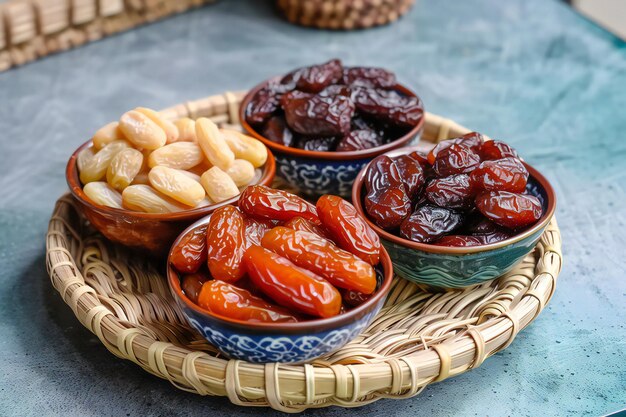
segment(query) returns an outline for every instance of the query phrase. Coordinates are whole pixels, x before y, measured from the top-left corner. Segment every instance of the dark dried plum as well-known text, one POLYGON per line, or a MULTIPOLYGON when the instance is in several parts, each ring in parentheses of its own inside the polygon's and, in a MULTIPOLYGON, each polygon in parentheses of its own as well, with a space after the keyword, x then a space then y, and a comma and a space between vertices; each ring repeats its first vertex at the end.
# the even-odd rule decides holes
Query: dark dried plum
POLYGON ((423 117, 423 106, 419 98, 404 96, 395 91, 391 91, 379 89, 355 88, 352 95, 352 98, 358 111, 362 113, 383 121, 389 122, 397 126, 404 127, 415 127, 423 117))
POLYGON ((511 147, 507 144, 500 141, 493 140, 489 141, 485 141, 482 145, 480 149, 480 153, 483 160, 495 160, 512 157, 513 158, 519 158, 517 152, 511 147))
POLYGON ((454 144, 462 144, 468 147, 477 153, 480 151, 482 144, 484 140, 483 136, 479 133, 475 132, 471 132, 458 138, 446 140, 439 143, 429 152, 428 156, 428 160, 430 164, 434 164, 436 157, 438 153, 446 149, 454 144))
POLYGON ((250 101, 246 109, 246 120, 252 125, 258 126, 266 122, 279 108, 280 95, 268 87, 266 87, 259 90, 250 101))
POLYGON ((351 119, 354 112, 354 105, 350 99, 344 96, 326 97, 293 91, 287 94, 282 97, 281 103, 285 112, 285 117, 288 125, 293 131, 304 135, 315 136, 342 136, 349 133, 351 119))
POLYGON ((528 195, 517 194, 505 191, 492 191, 480 194, 476 197, 475 204, 482 214, 497 224, 512 229, 516 229, 528 226, 535 223, 541 217, 542 211, 541 205, 539 201, 536 197, 528 195))
POLYGON ((423 171, 420 163, 409 155, 402 155, 393 159, 400 173, 401 178, 406 190, 407 194, 411 199, 415 198, 425 182, 423 171))
POLYGON ((281 83, 288 84, 294 82, 298 90, 310 93, 318 93, 326 87, 332 84, 336 84, 342 80, 343 76, 343 68, 340 60, 334 59, 322 64, 309 66, 298 69, 286 75, 281 81, 281 83))
POLYGON ((262 133, 264 137, 276 143, 286 146, 291 146, 293 142, 293 135, 291 131, 287 126, 285 120, 283 116, 272 116, 267 122, 263 128, 262 133))
POLYGON ((470 172, 476 168, 480 163, 480 156, 470 148, 462 144, 452 144, 452 145, 442 150, 437 155, 433 167, 438 176, 443 177, 470 172))
POLYGON ((405 238, 417 242, 428 243, 437 240, 444 235, 451 232, 460 226, 462 222, 462 215, 449 209, 427 205, 418 208, 415 212, 402 222, 400 229, 400 235, 405 238))
POLYGON ((470 207, 473 203, 473 193, 469 175, 465 174, 461 174, 442 178, 434 179, 426 186, 425 194, 427 199, 434 204, 441 207, 445 207, 455 209, 465 209, 470 207))
POLYGON ((523 192, 526 188, 527 181, 529 174, 527 170, 520 160, 516 158, 506 158, 502 159, 482 162, 471 174, 471 179, 473 186, 477 189, 489 191, 498 191, 523 192))
POLYGON ((352 67, 350 68, 344 68, 343 75, 343 82, 350 85, 372 88, 381 88, 385 89, 393 87, 397 84, 395 74, 382 68, 370 67, 352 67))
POLYGON ((341 139, 336 147, 336 151, 344 152, 347 151, 355 151, 373 148, 382 145, 383 143, 382 137, 372 130, 366 129, 360 129, 356 130, 353 130, 341 139))

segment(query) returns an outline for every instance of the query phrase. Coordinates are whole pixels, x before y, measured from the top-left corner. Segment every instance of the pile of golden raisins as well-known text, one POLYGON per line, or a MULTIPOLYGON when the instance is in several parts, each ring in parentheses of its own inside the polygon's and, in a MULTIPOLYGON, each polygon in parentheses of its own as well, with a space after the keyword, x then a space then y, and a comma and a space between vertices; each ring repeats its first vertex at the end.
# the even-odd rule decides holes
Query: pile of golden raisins
POLYGON ((243 188, 259 179, 261 174, 259 168, 263 166, 267 158, 267 148, 259 141, 234 130, 221 129, 208 118, 200 118, 195 121, 185 117, 170 123, 156 111, 140 107, 122 114, 118 122, 112 122, 98 130, 92 138, 93 146, 84 149, 78 155, 77 164, 84 193, 95 204, 149 213, 169 213, 201 207, 220 202, 237 196, 243 188))

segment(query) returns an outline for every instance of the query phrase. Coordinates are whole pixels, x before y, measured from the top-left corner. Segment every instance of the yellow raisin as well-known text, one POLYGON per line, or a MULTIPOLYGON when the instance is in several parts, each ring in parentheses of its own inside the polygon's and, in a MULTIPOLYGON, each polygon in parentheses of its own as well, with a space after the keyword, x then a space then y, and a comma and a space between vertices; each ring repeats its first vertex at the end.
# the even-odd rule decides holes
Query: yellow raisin
POLYGON ((266 162, 268 153, 264 144, 258 140, 231 129, 220 129, 226 142, 235 155, 236 158, 244 159, 252 163, 255 168, 259 168, 266 162))
POLYGON ((248 161, 243 159, 236 159, 232 165, 225 171, 233 180, 238 187, 242 187, 247 185, 254 179, 255 175, 255 169, 253 165, 248 161))
POLYGON ((211 164, 223 170, 227 170, 234 161, 235 157, 231 150, 224 139, 216 124, 207 118, 201 118, 197 120, 195 125, 197 141, 203 152, 211 164))
POLYGON ((90 159, 86 161, 83 167, 80 171, 80 179, 83 184, 85 184, 103 179, 106 175, 107 169, 112 159, 122 150, 130 148, 130 146, 125 140, 119 140, 109 143, 93 155, 90 159))
POLYGON ((102 127, 96 131, 92 138, 93 145, 96 150, 100 150, 109 143, 116 140, 124 139, 124 135, 119 128, 118 122, 112 122, 102 127))
POLYGON ((178 141, 196 142, 195 121, 189 118, 182 118, 175 121, 174 123, 177 128, 179 132, 178 141))
POLYGON ((140 171, 143 163, 143 156, 141 152, 133 148, 129 148, 118 152, 111 161, 107 170, 107 181, 114 189, 121 191, 129 185, 140 171))
POLYGON ((124 207, 131 210, 149 213, 165 213, 176 212, 189 209, 181 204, 160 193, 148 185, 141 184, 127 186, 122 193, 122 203, 124 207))
POLYGON ((149 158, 148 163, 149 167, 160 166, 164 166, 177 169, 187 170, 201 163, 204 159, 203 152, 197 144, 192 142, 176 142, 162 147, 151 152, 149 158))
POLYGON ((90 159, 95 155, 96 151, 94 147, 93 146, 84 149, 78 153, 76 160, 77 167, 80 173, 81 170, 82 171, 87 164, 90 159))
POLYGON ((201 183, 210 199, 217 203, 218 203, 236 196, 239 194, 239 189, 231 177, 224 171, 217 167, 213 167, 206 171, 201 177, 201 183))
POLYGON ((137 147, 143 149, 154 150, 166 144, 166 135, 163 129, 145 114, 135 110, 131 110, 122 115, 119 121, 119 128, 127 139, 137 147))
POLYGON ((181 203, 185 204, 192 207, 196 206, 205 196, 205 191, 200 183, 180 172, 174 169, 162 166, 157 166, 152 168, 149 174, 150 184, 158 191, 181 203))
POLYGON ((166 136, 166 143, 173 143, 179 140, 179 132, 177 127, 175 124, 164 118, 156 111, 148 108, 142 107, 137 107, 135 110, 144 114, 148 117, 160 127, 165 132, 166 136))
POLYGON ((84 192, 90 200, 96 204, 116 208, 122 208, 122 195, 105 182, 96 181, 86 184, 83 188, 84 192))

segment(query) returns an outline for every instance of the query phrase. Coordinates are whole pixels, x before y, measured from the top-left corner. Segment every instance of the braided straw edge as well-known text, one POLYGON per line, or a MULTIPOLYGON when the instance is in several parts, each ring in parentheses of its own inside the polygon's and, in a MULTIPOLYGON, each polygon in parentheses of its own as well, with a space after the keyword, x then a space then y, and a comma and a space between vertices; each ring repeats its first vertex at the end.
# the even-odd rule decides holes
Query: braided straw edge
MULTIPOLYGON (((53 285, 83 325, 98 337, 108 350, 118 357, 133 361, 147 371, 171 382, 178 388, 204 395, 226 396, 235 404, 246 406, 268 406, 284 412, 295 412, 332 405, 351 407, 367 404, 382 398, 407 398, 418 394, 427 385, 459 374, 479 366, 485 359, 508 346, 519 332, 535 319, 552 297, 562 265, 561 238, 555 218, 549 225, 536 248, 537 263, 534 267, 535 275, 528 288, 521 288, 508 307, 493 303, 456 336, 441 343, 431 342, 427 348, 402 357, 364 364, 336 364, 325 366, 317 361, 315 365, 254 364, 236 360, 226 360, 157 340, 149 330, 117 318, 109 306, 103 305, 92 287, 87 285, 72 255, 77 249, 71 245, 82 245, 80 239, 67 240, 68 233, 75 233, 66 219, 76 216, 71 198, 67 195, 59 200, 51 219, 46 239, 47 253, 47 268, 53 285)), ((218 123, 237 126, 239 122, 237 108, 245 92, 225 94, 188 102, 166 109, 162 113, 170 119, 181 117, 209 117, 218 123)), ((427 112, 424 137, 434 142, 468 133, 468 129, 450 120, 427 112)))
POLYGON ((148 23, 215 1, 215 0, 110 0, 103 1, 93 0, 10 0, 0 4, 0 72, 19 66, 51 54, 59 52, 148 23))

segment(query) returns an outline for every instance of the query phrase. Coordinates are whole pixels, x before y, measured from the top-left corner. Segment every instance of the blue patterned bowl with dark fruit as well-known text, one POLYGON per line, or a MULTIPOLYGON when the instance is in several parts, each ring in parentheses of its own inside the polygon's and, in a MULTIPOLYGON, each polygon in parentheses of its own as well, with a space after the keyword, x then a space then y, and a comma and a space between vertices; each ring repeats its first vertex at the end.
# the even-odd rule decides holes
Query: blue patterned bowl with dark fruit
MULTIPOLYGON (((346 198, 350 197, 353 183, 357 175, 364 166, 375 157, 388 151, 413 144, 419 142, 424 126, 424 116, 422 116, 417 125, 408 130, 403 131, 394 139, 380 146, 356 151, 319 151, 307 150, 281 144, 267 138, 246 120, 246 110, 250 102, 259 90, 279 81, 282 77, 275 77, 260 84, 248 92, 242 102, 239 112, 240 122, 247 133, 263 142, 274 154, 276 161, 276 174, 286 181, 297 193, 315 197, 325 194, 334 194, 346 198)), ((415 93, 403 85, 397 84, 392 89, 401 95, 409 97, 418 97, 415 93)))
MULTIPOLYGON (((415 242, 393 234, 379 227, 370 220, 364 210, 365 185, 366 167, 360 172, 355 181, 352 196, 353 205, 380 237, 392 260, 395 273, 407 280, 435 287, 452 288, 466 287, 496 278, 508 272, 533 250, 554 215, 556 204, 556 195, 548 180, 534 168, 524 162, 529 174, 526 192, 538 198, 542 206, 542 215, 534 225, 504 240, 494 243, 468 247, 455 247, 415 242)), ((390 158, 424 149, 421 147, 409 147, 386 153, 390 158)))
POLYGON ((368 299, 358 306, 331 318, 303 320, 298 322, 276 323, 246 322, 218 315, 202 308, 190 300, 184 293, 181 286, 181 276, 172 265, 170 261, 174 249, 190 234, 200 227, 206 227, 211 217, 207 216, 186 229, 173 244, 168 261, 168 282, 172 296, 190 324, 195 329, 210 343, 230 358, 257 363, 279 362, 284 363, 304 363, 337 350, 360 334, 372 321, 383 305, 390 288, 393 277, 391 260, 385 249, 381 247, 380 262, 376 269, 378 282, 376 290, 368 299))

